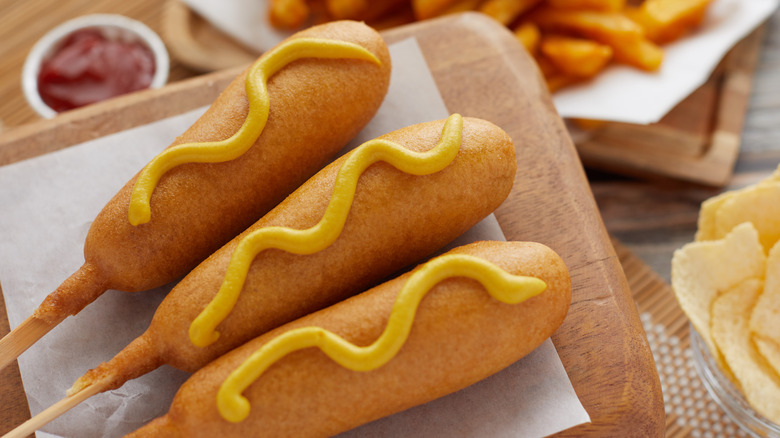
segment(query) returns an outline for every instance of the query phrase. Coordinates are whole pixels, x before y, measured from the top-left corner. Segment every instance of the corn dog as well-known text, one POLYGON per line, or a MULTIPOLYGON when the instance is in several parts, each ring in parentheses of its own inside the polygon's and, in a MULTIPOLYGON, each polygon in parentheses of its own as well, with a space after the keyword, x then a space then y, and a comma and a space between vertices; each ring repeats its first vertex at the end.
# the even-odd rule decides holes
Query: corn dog
POLYGON ((200 119, 149 165, 125 185, 96 217, 85 240, 83 266, 45 299, 32 316, 0 342, 0 368, 11 362, 23 351, 66 317, 77 313, 109 288, 132 292, 161 286, 183 276, 209 255, 262 216, 315 172, 369 121, 383 100, 389 83, 390 61, 387 48, 378 33, 361 23, 335 22, 311 28, 296 34, 270 51, 232 82, 200 119))
POLYGON ((459 117, 456 113, 445 121, 423 123, 396 131, 365 143, 324 168, 260 220, 199 265, 171 291, 158 308, 147 331, 112 358, 79 378, 68 392, 68 396, 16 429, 9 436, 24 436, 94 394, 117 387, 164 364, 192 372, 248 340, 285 323, 356 294, 373 283, 441 248, 496 209, 511 190, 516 169, 513 142, 503 130, 484 120, 459 117))
POLYGON ((218 337, 215 342, 196 347, 190 335, 194 322, 220 292, 236 250, 250 236, 284 226, 305 232, 328 220, 334 189, 341 181, 339 172, 368 142, 325 168, 259 221, 206 260, 179 283, 160 305, 147 331, 109 361, 88 372, 75 383, 68 394, 75 394, 92 385, 112 389, 165 363, 186 371, 195 371, 222 354, 273 328, 358 293, 377 281, 439 249, 482 219, 500 205, 511 189, 515 171, 514 148, 508 134, 489 122, 468 118, 462 119, 462 132, 457 123, 459 116, 452 116, 449 120, 423 123, 392 132, 375 140, 382 144, 392 143, 403 150, 425 156, 456 142, 457 151, 444 168, 425 175, 413 175, 384 162, 373 163, 363 171, 354 188, 354 195, 342 229, 335 240, 325 248, 309 254, 296 254, 278 249, 266 249, 253 257, 242 288, 231 311, 217 325, 218 337))
POLYGON ((571 286, 567 269, 558 255, 544 245, 524 242, 478 242, 454 250, 411 272, 345 301, 275 329, 226 354, 193 375, 179 390, 168 413, 128 436, 133 437, 190 437, 209 436, 232 437, 330 436, 459 390, 503 369, 534 349, 553 333, 564 320, 571 298, 571 286), (360 368, 373 353, 383 353, 383 344, 399 344, 379 365, 355 371, 347 353, 340 352, 330 344, 316 341, 288 347, 305 332, 316 332, 350 346, 349 351, 362 356, 354 368, 360 368), (267 360, 240 395, 248 404, 248 416, 225 419, 225 412, 230 413, 234 378, 245 364, 255 366, 276 350, 285 351, 267 360), (461 264, 446 266, 452 256, 465 256, 488 262, 520 278, 517 290, 503 283, 497 287, 489 276, 475 275, 475 269, 461 264), (404 302, 410 291, 424 296, 417 305, 404 302), (415 290, 415 280, 422 284, 415 290))

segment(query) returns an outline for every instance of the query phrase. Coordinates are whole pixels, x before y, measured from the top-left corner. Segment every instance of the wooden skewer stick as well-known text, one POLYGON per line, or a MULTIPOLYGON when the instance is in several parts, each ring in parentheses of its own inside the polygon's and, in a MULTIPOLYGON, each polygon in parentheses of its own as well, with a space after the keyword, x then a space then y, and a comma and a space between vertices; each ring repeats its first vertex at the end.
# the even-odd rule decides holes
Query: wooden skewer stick
POLYGON ((57 325, 60 321, 54 322, 48 322, 38 318, 33 315, 24 320, 23 322, 0 340, 0 369, 4 368, 16 360, 16 358, 57 325))
POLYGON ((162 360, 147 336, 139 336, 112 359, 92 369, 76 381, 68 391, 66 397, 37 415, 2 437, 5 438, 24 437, 52 421, 95 394, 118 388, 127 381, 148 373, 162 365, 162 360))
POLYGON ((41 412, 6 434, 1 438, 22 438, 26 437, 55 419, 90 397, 105 390, 111 383, 111 379, 106 379, 89 386, 78 392, 63 399, 41 412))
POLYGON ((11 363, 21 354, 70 315, 74 315, 100 296, 106 289, 106 283, 99 272, 92 265, 85 263, 82 267, 63 282, 56 290, 49 294, 41 305, 36 309, 34 313, 0 340, 0 370, 11 363))

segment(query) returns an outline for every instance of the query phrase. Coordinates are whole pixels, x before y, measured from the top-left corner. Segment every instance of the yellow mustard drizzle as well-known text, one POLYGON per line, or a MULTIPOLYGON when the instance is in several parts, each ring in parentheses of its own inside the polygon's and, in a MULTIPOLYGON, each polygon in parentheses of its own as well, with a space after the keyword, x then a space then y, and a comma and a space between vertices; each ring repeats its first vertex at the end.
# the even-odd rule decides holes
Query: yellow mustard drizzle
POLYGON ((249 70, 245 84, 246 92, 249 104, 249 110, 245 121, 236 133, 225 140, 210 142, 186 143, 167 149, 155 157, 141 172, 133 188, 128 213, 129 222, 134 226, 146 223, 151 219, 150 199, 153 191, 162 175, 178 165, 189 163, 216 163, 232 160, 244 154, 256 141, 261 134, 268 119, 270 103, 267 88, 267 82, 270 77, 291 62, 304 58, 344 58, 365 60, 378 64, 382 64, 375 55, 360 45, 343 41, 312 38, 299 38, 284 42, 261 57, 249 70))
POLYGON ((356 346, 333 333, 319 327, 303 327, 286 332, 273 339, 256 351, 227 377, 219 389, 217 396, 218 409, 223 418, 233 423, 242 421, 249 415, 250 403, 241 393, 256 380, 274 363, 292 352, 311 347, 317 347, 333 360, 342 366, 355 371, 370 371, 380 367, 392 359, 402 347, 408 338, 418 306, 425 294, 441 281, 453 277, 466 277, 479 281, 491 296, 504 303, 517 304, 541 293, 548 287, 543 280, 532 277, 513 275, 478 257, 460 254, 452 254, 433 259, 411 275, 396 299, 385 330, 375 342, 365 347, 356 346))
POLYGON ((375 162, 384 161, 404 172, 414 175, 425 175, 434 173, 445 168, 456 156, 460 147, 462 132, 462 116, 454 114, 446 120, 439 143, 427 152, 414 152, 388 140, 374 139, 362 144, 351 153, 338 171, 332 197, 321 220, 311 228, 300 230, 277 226, 261 228, 250 233, 241 240, 232 254, 224 280, 216 296, 192 322, 189 329, 190 340, 195 346, 206 347, 218 339, 217 325, 231 312, 238 299, 250 266, 257 254, 266 249, 274 248, 297 254, 313 254, 326 248, 334 242, 341 232, 352 204, 358 180, 363 171, 375 162))

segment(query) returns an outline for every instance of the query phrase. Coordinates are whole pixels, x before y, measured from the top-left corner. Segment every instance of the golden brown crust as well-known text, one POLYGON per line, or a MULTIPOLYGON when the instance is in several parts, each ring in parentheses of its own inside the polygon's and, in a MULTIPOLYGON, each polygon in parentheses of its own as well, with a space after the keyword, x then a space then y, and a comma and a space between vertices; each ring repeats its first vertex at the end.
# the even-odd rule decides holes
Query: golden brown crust
POLYGON ((33 317, 55 325, 68 316, 76 314, 107 290, 106 282, 101 273, 89 263, 85 263, 59 286, 55 291, 49 294, 33 313, 33 317))
MULTIPOLYGON (((341 235, 331 246, 315 254, 302 256, 274 249, 263 251, 255 258, 236 306, 226 320, 219 325, 220 339, 206 348, 195 347, 188 339, 188 326, 218 291, 234 249, 243 235, 261 227, 283 226, 305 230, 320 221, 330 200, 337 171, 346 157, 339 159, 321 171, 255 224, 207 259, 179 283, 159 307, 147 332, 161 348, 166 363, 186 371, 195 371, 220 355, 273 328, 354 295, 387 277, 400 268, 414 263, 444 246, 495 210, 510 192, 516 168, 513 143, 504 131, 485 120, 465 118, 462 145, 454 161, 443 170, 427 176, 409 175, 383 162, 370 166, 359 178, 353 204, 341 235)), ((438 141, 444 124, 442 120, 408 127, 383 136, 412 150, 421 151, 434 147, 438 141)))
POLYGON ((552 334, 563 321, 571 299, 570 278, 561 258, 550 249, 540 244, 523 242, 478 242, 452 251, 484 258, 515 274, 536 276, 549 285, 544 293, 517 305, 504 304, 490 297, 479 283, 463 278, 448 279, 433 288, 421 302, 408 341, 391 361, 374 371, 354 372, 339 366, 317 349, 311 348, 290 354, 275 364, 243 393, 251 402, 250 418, 238 424, 227 423, 216 410, 216 393, 222 382, 233 369, 261 346, 279 334, 297 327, 318 326, 331 331, 358 345, 369 345, 384 331, 391 307, 408 274, 393 280, 350 299, 276 329, 223 356, 192 376, 177 393, 169 413, 141 430, 137 436, 242 436, 256 436, 259 430, 266 437, 289 436, 329 436, 456 391, 503 369, 534 349, 552 334))
MULTIPOLYGON (((267 124, 260 138, 248 152, 236 160, 217 164, 187 164, 175 168, 163 176, 151 199, 152 220, 135 228, 127 222, 129 196, 135 177, 109 202, 93 223, 85 244, 85 258, 109 280, 109 287, 129 291, 147 290, 177 279, 218 248, 263 215, 314 173, 371 119, 384 98, 389 83, 390 61, 388 51, 381 37, 369 27, 357 22, 335 22, 305 30, 291 37, 314 37, 345 40, 364 46, 382 61, 381 67, 368 61, 339 59, 302 59, 287 66, 269 79, 270 112, 267 124)), ((200 119, 170 146, 185 142, 222 140, 232 135, 244 121, 248 108, 244 86, 245 72, 234 80, 200 119)))

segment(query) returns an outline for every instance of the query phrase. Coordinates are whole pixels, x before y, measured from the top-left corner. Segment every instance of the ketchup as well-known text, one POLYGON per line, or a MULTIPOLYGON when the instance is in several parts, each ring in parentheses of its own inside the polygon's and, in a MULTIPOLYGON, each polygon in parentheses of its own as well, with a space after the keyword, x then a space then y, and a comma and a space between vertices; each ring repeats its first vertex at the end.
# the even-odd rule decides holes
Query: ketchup
POLYGON ((133 91, 148 88, 152 81, 155 71, 155 62, 153 53, 145 46, 137 42, 127 42, 108 39, 96 29, 83 29, 70 34, 53 55, 44 61, 38 76, 38 88, 42 99, 50 107, 58 112, 79 107, 133 91))

